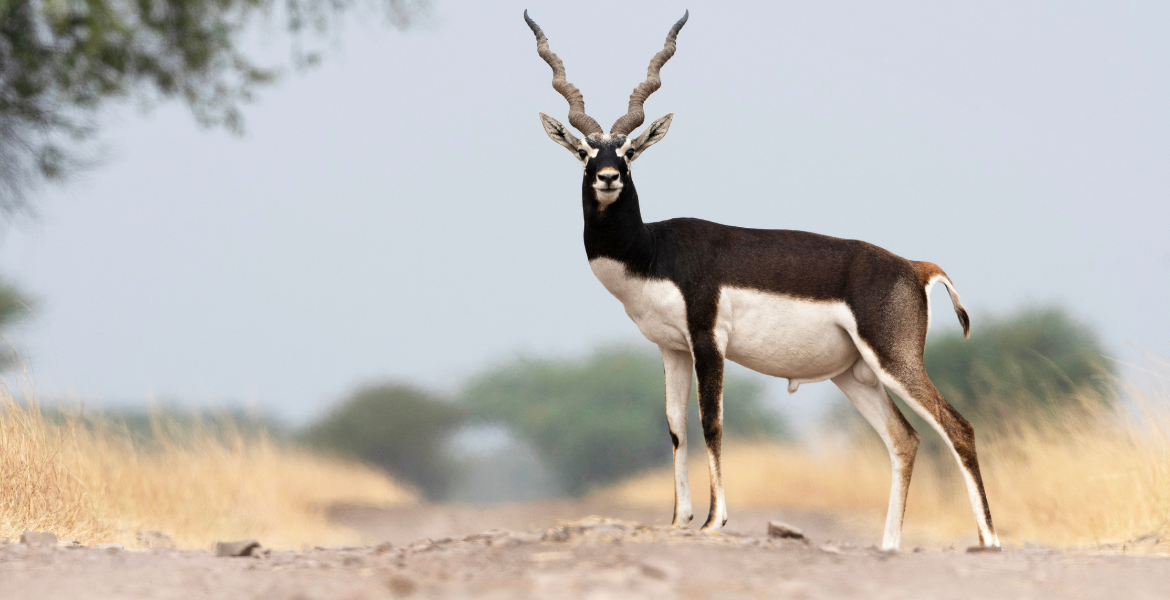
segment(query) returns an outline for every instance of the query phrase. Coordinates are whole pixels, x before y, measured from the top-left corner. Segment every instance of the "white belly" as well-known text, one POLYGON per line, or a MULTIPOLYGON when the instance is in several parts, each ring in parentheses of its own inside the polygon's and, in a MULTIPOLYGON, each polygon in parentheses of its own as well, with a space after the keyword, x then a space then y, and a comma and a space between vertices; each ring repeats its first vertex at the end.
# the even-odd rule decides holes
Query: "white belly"
MULTIPOLYGON (((789 379, 792 384, 820 381, 833 377, 851 366, 859 355, 850 333, 857 330, 851 310, 842 302, 811 301, 749 289, 725 287, 721 291, 715 332, 716 340, 726 358, 761 373, 789 379)), ((620 262, 605 257, 590 261, 592 270, 607 290, 621 301, 627 313, 645 337, 658 345, 678 350, 691 351, 691 340, 686 321, 686 307, 681 291, 673 282, 631 276, 620 262)))
POLYGON ((721 344, 726 340, 725 358, 759 372, 789 379, 792 384, 821 381, 835 376, 851 366, 860 355, 849 333, 857 328, 852 314, 844 302, 812 301, 748 289, 724 287, 721 291, 715 337, 721 344))

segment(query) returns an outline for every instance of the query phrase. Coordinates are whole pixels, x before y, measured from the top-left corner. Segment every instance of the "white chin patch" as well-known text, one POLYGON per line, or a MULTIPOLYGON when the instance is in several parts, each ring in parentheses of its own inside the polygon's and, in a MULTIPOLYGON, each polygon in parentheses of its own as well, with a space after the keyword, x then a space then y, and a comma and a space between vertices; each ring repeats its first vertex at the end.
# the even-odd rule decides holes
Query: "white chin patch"
POLYGON ((618 189, 616 190, 595 190, 596 197, 602 209, 604 209, 617 200, 622 190, 618 189))

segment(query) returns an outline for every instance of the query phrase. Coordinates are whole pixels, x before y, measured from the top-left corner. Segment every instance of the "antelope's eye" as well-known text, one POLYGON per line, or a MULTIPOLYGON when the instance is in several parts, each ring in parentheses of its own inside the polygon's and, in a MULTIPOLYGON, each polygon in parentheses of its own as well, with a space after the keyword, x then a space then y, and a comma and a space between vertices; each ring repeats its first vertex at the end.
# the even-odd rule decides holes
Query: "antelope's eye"
POLYGON ((579 156, 581 159, 585 159, 586 155, 586 153, 583 149, 579 149, 578 152, 579 156))
POLYGON ((634 149, 631 148, 626 151, 625 156, 628 159, 632 159, 632 158, 634 154, 634 149))

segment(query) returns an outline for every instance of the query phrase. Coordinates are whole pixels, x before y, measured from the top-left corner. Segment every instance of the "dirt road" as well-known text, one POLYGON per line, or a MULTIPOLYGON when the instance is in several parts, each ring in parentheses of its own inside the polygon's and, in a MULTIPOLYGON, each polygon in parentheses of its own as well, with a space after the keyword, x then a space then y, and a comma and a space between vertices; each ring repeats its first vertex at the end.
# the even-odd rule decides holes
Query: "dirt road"
POLYGON ((665 527, 666 514, 561 501, 484 507, 425 506, 395 510, 338 509, 334 516, 387 543, 349 548, 321 548, 296 552, 263 550, 248 558, 217 558, 210 551, 134 550, 0 545, 0 599, 59 599, 213 598, 290 600, 404 598, 961 598, 1166 598, 1170 593, 1170 558, 1079 554, 1040 548, 1009 549, 995 555, 933 550, 890 554, 862 545, 873 541, 841 528, 833 519, 792 513, 736 513, 744 532, 712 536, 665 527), (767 518, 780 518, 806 530, 808 541, 769 538, 763 531, 767 518), (619 516, 622 520, 581 516, 598 512, 619 516))

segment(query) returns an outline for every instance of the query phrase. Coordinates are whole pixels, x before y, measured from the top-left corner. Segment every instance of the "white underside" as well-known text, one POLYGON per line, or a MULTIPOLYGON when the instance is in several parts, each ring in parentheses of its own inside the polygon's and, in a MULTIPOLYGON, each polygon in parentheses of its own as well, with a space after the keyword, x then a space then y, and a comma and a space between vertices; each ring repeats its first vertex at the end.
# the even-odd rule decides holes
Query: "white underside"
MULTIPOLYGON (((852 338, 856 333, 856 321, 844 302, 806 300, 780 294, 727 286, 721 289, 715 332, 717 345, 727 359, 764 374, 789 379, 791 389, 800 384, 827 380, 850 368, 860 356, 852 338)), ((600 257, 590 262, 593 271, 604 286, 621 301, 628 315, 647 339, 663 347, 691 352, 691 339, 686 320, 686 307, 681 291, 673 282, 630 276, 621 262, 600 257)))

